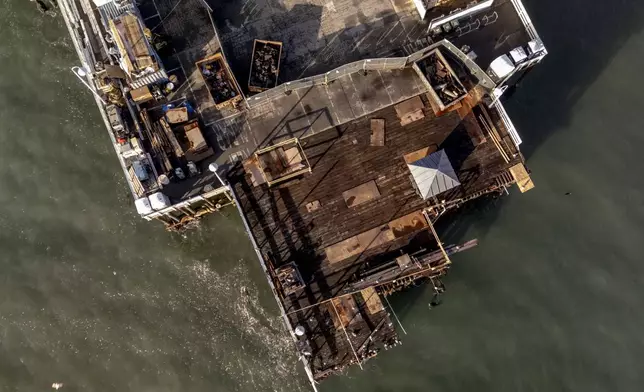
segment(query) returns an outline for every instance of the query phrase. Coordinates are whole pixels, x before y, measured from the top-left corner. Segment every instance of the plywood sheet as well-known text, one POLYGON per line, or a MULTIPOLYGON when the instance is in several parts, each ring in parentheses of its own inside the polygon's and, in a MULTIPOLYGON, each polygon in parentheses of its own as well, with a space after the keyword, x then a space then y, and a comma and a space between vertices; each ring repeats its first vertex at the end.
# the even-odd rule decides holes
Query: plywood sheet
POLYGON ((207 148, 207 144, 200 129, 197 127, 193 127, 195 128, 188 129, 185 133, 190 145, 190 150, 193 152, 197 152, 207 148))
POLYGON ((384 244, 393 240, 396 238, 391 230, 385 225, 383 231, 383 227, 378 227, 359 234, 357 235, 325 248, 325 253, 328 260, 332 263, 338 262, 359 254, 368 249, 384 244))
POLYGON ((521 163, 512 166, 509 170, 512 175, 516 181, 519 190, 523 193, 534 188, 534 184, 526 170, 525 166, 521 163))
POLYGON ((404 155, 404 159, 407 164, 410 164, 419 160, 423 158, 436 151, 437 151, 437 146, 435 145, 431 145, 433 146, 425 147, 423 148, 404 155))
POLYGON ((371 129, 372 133, 371 138, 371 146, 385 146, 385 119, 371 119, 371 129))
POLYGON ((325 253, 328 260, 332 263, 340 261, 360 253, 362 250, 360 243, 356 235, 333 245, 329 246, 325 248, 325 253))
POLYGON ((416 96, 417 97, 412 98, 394 106, 394 108, 402 126, 406 125, 413 122, 421 119, 425 117, 423 110, 424 105, 420 97, 416 96))
POLYGON ((166 115, 167 121, 171 124, 175 124, 184 122, 188 121, 188 115, 187 108, 183 107, 181 108, 173 108, 168 110, 165 115, 166 115))
POLYGON ((303 160, 299 150, 296 145, 293 147, 286 149, 284 149, 284 153, 286 161, 288 166, 298 165, 298 164, 302 163, 303 160))
POLYGON ((379 227, 362 233, 357 236, 360 243, 364 250, 376 247, 382 245, 395 239, 392 232, 385 228, 385 229, 379 227))
POLYGON ((423 215, 422 210, 419 210, 394 220, 389 223, 388 225, 396 239, 403 236, 423 229, 428 227, 427 221, 423 215))
POLYGON ((379 295, 373 287, 369 287, 361 291, 361 294, 366 304, 369 314, 375 314, 385 309, 382 303, 379 295))
POLYGON ((386 225, 369 230, 332 245, 325 248, 325 253, 329 262, 334 263, 357 255, 368 249, 382 245, 408 234, 428 227, 427 222, 421 210, 417 211, 391 221, 386 225))
POLYGON ((380 192, 374 180, 368 182, 343 192, 343 197, 348 207, 353 207, 375 199, 380 197, 380 192))
POLYGON ((149 86, 144 86, 137 89, 131 90, 130 94, 132 98, 135 102, 140 103, 146 102, 153 99, 153 97, 148 87, 149 86))

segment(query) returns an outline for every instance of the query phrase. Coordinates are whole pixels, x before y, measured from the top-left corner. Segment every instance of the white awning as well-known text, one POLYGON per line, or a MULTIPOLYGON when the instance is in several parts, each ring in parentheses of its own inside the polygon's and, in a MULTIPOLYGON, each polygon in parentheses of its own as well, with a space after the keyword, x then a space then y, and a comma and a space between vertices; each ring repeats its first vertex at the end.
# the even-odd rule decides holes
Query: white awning
POLYGON ((112 0, 93 0, 94 4, 98 7, 100 7, 109 3, 111 3, 114 1, 112 0))
POLYGON ((454 188, 460 185, 458 178, 444 150, 440 150, 409 164, 408 167, 416 184, 418 190, 422 198, 426 200, 441 193, 454 188))

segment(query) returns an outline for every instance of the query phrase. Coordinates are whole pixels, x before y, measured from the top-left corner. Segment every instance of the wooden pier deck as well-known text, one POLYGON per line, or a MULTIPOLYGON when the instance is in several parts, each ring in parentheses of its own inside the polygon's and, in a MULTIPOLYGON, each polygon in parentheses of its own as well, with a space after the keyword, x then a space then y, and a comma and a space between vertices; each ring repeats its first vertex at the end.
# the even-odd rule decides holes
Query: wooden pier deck
POLYGON ((380 324, 371 341, 380 341, 380 347, 396 342, 395 331, 386 310, 372 314, 366 313, 357 293, 348 296, 354 314, 350 319, 351 332, 347 335, 338 325, 329 299, 346 294, 349 287, 402 254, 437 251, 438 247, 421 212, 432 202, 423 200, 416 192, 404 156, 424 149, 428 151, 445 149, 462 185, 440 195, 438 200, 454 200, 486 190, 515 163, 520 162, 520 155, 508 164, 492 141, 471 140, 473 135, 484 131, 476 128, 476 120, 453 110, 437 118, 424 95, 418 95, 424 106, 424 118, 403 126, 393 105, 341 126, 303 138, 300 142, 312 168, 312 172, 273 187, 253 186, 249 177, 241 169, 230 177, 257 243, 265 257, 274 269, 292 262, 298 266, 306 288, 281 298, 293 325, 304 326, 313 345, 313 360, 314 374, 324 374, 325 369, 358 361, 353 351, 380 324), (386 134, 384 146, 371 146, 371 118, 384 119, 386 134), (363 243, 357 252, 348 252, 345 256, 331 257, 329 251, 343 241, 347 242, 363 243), (347 202, 347 197, 355 187, 360 203, 347 202))

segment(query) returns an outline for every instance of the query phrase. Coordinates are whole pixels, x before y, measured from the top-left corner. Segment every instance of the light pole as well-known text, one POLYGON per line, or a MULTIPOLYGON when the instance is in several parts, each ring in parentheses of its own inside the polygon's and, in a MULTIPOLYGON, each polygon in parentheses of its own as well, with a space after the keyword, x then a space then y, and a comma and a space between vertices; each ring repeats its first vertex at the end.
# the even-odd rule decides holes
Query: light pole
POLYGON ((87 72, 83 67, 75 66, 71 68, 71 70, 78 79, 105 105, 107 105, 107 104, 94 88, 88 84, 86 80, 84 79, 87 75, 87 72))
POLYGON ((227 183, 220 177, 217 171, 219 167, 218 164, 213 162, 214 163, 209 164, 208 169, 213 173, 214 173, 217 178, 221 183, 223 186, 228 187, 227 183))

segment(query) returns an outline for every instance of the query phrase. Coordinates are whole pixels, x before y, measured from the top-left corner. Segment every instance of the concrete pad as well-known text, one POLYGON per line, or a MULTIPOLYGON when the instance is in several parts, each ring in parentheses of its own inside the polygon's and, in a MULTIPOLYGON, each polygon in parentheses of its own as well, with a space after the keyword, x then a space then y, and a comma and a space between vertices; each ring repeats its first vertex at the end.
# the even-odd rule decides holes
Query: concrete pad
MULTIPOLYGON (((354 118, 360 117, 367 113, 361 99, 360 93, 353 81, 353 75, 351 74, 344 77, 342 77, 336 80, 336 83, 340 82, 344 90, 348 100, 354 118)), ((342 122, 351 121, 351 118, 347 118, 342 122)))

